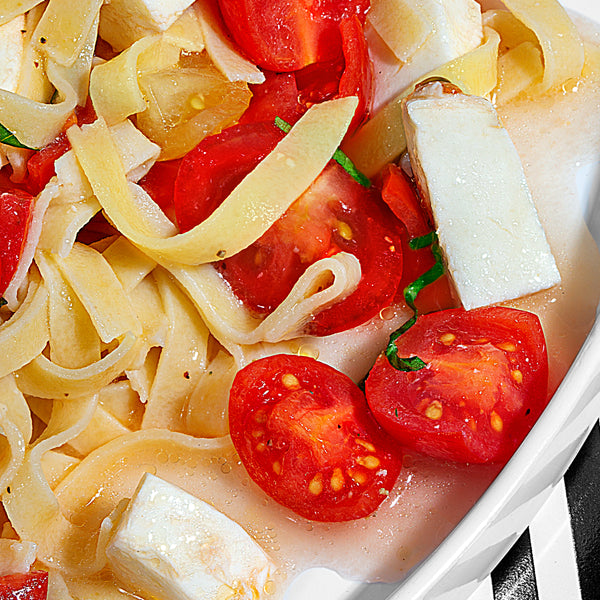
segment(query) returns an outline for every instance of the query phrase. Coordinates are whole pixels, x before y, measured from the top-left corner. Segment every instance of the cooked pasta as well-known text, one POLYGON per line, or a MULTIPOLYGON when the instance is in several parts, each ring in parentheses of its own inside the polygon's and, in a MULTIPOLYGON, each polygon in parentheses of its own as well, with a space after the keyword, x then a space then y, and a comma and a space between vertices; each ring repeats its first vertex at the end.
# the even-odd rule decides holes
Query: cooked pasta
MULTIPOLYGON (((584 43, 574 24, 557 2, 504 1, 508 10, 484 12, 482 34, 470 51, 410 78, 410 82, 353 133, 347 135, 360 100, 353 95, 315 102, 207 219, 184 233, 143 187, 143 179, 157 161, 178 160, 203 139, 239 122, 266 75, 235 46, 209 1, 183 2, 170 19, 139 27, 125 2, 89 0, 4 1, 0 7, 0 24, 22 23, 20 83, 12 90, 0 90, 0 122, 26 149, 3 145, 0 153, 14 174, 26 172, 29 156, 60 138, 68 147, 54 162, 54 175, 35 196, 30 226, 17 269, 3 295, 7 305, 0 308, 0 489, 1 502, 0 574, 32 568, 50 571, 49 599, 130 598, 108 569, 105 548, 113 526, 144 473, 153 473, 208 501, 243 525, 279 563, 281 582, 296 570, 289 555, 301 547, 298 565, 305 568, 325 559, 306 558, 307 525, 300 518, 294 524, 276 504, 262 500, 245 475, 228 434, 227 407, 229 387, 237 371, 259 357, 282 353, 317 357, 360 381, 386 344, 389 335, 413 313, 401 299, 357 327, 322 337, 307 334, 307 325, 317 315, 352 295, 362 278, 361 262, 350 252, 337 252, 313 262, 271 314, 258 314, 243 303, 215 265, 253 245, 315 181, 340 146, 363 173, 372 178, 407 149, 399 107, 418 82, 433 77, 447 79, 467 93, 491 98, 501 111, 517 105, 522 112, 585 92, 597 100, 598 69, 584 73, 584 43), (93 103, 94 119, 86 124, 73 115, 93 103), (85 237, 99 221, 103 234, 85 237)), ((587 288, 585 293, 566 276, 561 287, 511 305, 539 305, 543 325, 548 328, 553 385, 563 376, 592 324, 600 292, 600 257, 579 216, 564 235, 550 226, 549 239, 563 276, 577 261, 587 288), (558 331, 558 322, 567 311, 578 319, 570 332, 558 331)), ((394 71, 399 73, 432 33, 432 23, 417 1, 400 19, 385 20, 395 1, 373 0, 371 26, 394 71), (399 32, 411 32, 405 47, 393 46, 399 32)), ((570 213, 569 200, 550 198, 533 184, 534 197, 544 226, 570 213)), ((454 524, 492 477, 494 470, 475 470, 476 484, 453 514, 454 524)), ((316 531, 339 541, 347 531, 373 536, 381 521, 316 531)), ((445 475, 429 465, 430 472, 468 488, 469 474, 457 467, 445 475)), ((429 549, 450 526, 445 521, 423 546, 429 549)), ((588 43, 587 62, 598 56, 598 48, 588 43)), ((348 563, 360 576, 359 559, 348 563)))

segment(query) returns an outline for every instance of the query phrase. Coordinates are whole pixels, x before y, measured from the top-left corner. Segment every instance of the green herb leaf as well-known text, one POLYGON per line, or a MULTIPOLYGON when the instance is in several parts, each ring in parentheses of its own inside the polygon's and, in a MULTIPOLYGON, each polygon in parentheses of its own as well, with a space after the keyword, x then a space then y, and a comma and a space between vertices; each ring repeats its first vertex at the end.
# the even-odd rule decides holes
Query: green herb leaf
POLYGON ((0 308, 8 304, 8 302, 2 297, 0 297, 0 308))
POLYGON ((14 134, 1 124, 0 125, 0 142, 7 145, 18 148, 33 149, 21 143, 14 134))
MULTIPOLYGON (((371 185, 371 180, 358 170, 351 160, 339 147, 335 152, 332 157, 351 177, 365 188, 369 188, 371 185)), ((275 117, 275 125, 280 129, 286 133, 288 133, 292 126, 284 120, 279 117, 275 117)))
POLYGON ((430 232, 429 234, 410 240, 409 245, 412 250, 421 249, 431 245, 431 250, 436 262, 433 267, 404 288, 404 297, 407 304, 415 314, 397 330, 391 334, 385 354, 392 366, 398 370, 405 371, 416 371, 426 367, 426 363, 416 356, 405 358, 398 357, 395 340, 413 326, 417 322, 418 312, 415 303, 418 295, 426 286, 434 282, 444 274, 444 267, 440 248, 435 232, 430 232))

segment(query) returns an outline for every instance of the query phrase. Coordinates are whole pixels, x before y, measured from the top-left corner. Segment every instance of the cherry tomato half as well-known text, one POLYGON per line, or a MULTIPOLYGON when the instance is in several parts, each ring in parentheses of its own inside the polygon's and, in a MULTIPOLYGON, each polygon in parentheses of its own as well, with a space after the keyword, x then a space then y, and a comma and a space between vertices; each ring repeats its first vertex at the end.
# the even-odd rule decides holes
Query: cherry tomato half
POLYGON ((385 356, 378 358, 366 381, 366 394, 369 405, 377 421, 404 446, 438 458, 470 463, 505 462, 521 442, 545 407, 548 399, 547 387, 548 367, 545 340, 539 320, 533 313, 502 307, 489 307, 467 311, 459 309, 441 311, 419 317, 416 324, 396 340, 398 356, 404 358, 416 356, 426 363, 426 367, 416 371, 400 371, 392 367, 385 356))
POLYGON ((48 573, 43 571, 34 571, 26 573, 6 575, 0 578, 0 600, 46 600, 48 587, 48 573))
POLYGON ((371 417, 363 393, 349 378, 332 368, 311 358, 289 355, 277 355, 258 360, 243 368, 236 376, 230 393, 229 418, 231 436, 236 449, 251 478, 272 498, 305 518, 317 521, 343 521, 361 518, 373 512, 383 501, 396 480, 401 468, 401 454, 394 443, 371 417))

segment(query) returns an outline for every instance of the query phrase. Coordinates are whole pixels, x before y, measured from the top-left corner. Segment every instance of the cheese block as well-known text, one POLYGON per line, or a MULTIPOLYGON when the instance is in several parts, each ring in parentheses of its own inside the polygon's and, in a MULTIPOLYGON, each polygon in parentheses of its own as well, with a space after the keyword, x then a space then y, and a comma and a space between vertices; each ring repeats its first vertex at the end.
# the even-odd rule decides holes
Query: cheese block
POLYGON ((133 497, 114 525, 106 549, 110 568, 129 590, 146 598, 159 598, 163 600, 258 600, 265 597, 265 587, 275 569, 269 558, 257 543, 236 523, 210 505, 179 488, 147 472, 142 479, 133 497))
POLYGON ((429 204, 448 271, 452 278, 464 307, 470 309, 510 300, 548 288, 560 282, 560 275, 537 214, 519 156, 507 132, 503 127, 492 104, 484 98, 462 94, 456 88, 440 82, 430 82, 420 87, 403 102, 403 118, 411 164, 423 199, 429 204))

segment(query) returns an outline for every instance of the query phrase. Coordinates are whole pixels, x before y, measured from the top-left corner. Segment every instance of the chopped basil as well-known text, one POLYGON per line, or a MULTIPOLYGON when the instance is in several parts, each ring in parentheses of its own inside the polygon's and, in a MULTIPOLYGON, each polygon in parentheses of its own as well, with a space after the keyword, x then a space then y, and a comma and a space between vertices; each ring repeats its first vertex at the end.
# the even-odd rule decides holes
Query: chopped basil
POLYGON ((6 300, 2 297, 0 297, 0 308, 8 304, 6 300))
POLYGON ((441 277, 444 273, 444 269, 440 247, 435 232, 430 232, 429 234, 410 240, 409 245, 411 249, 416 250, 430 246, 435 260, 433 267, 407 286, 404 290, 404 297, 407 304, 413 311, 414 315, 397 330, 391 334, 385 354, 389 362, 395 369, 403 371, 415 371, 426 367, 426 363, 416 356, 405 358, 398 357, 395 340, 413 326, 417 322, 418 312, 415 303, 417 297, 421 290, 441 277))
POLYGON ((1 124, 0 125, 0 142, 7 145, 18 148, 33 149, 21 143, 14 134, 1 124))
MULTIPOLYGON (((332 157, 351 177, 365 188, 369 188, 371 185, 371 181, 362 173, 358 170, 351 160, 339 147, 335 152, 332 157)), ((291 130, 291 125, 279 117, 275 117, 275 125, 287 134, 291 130)))

